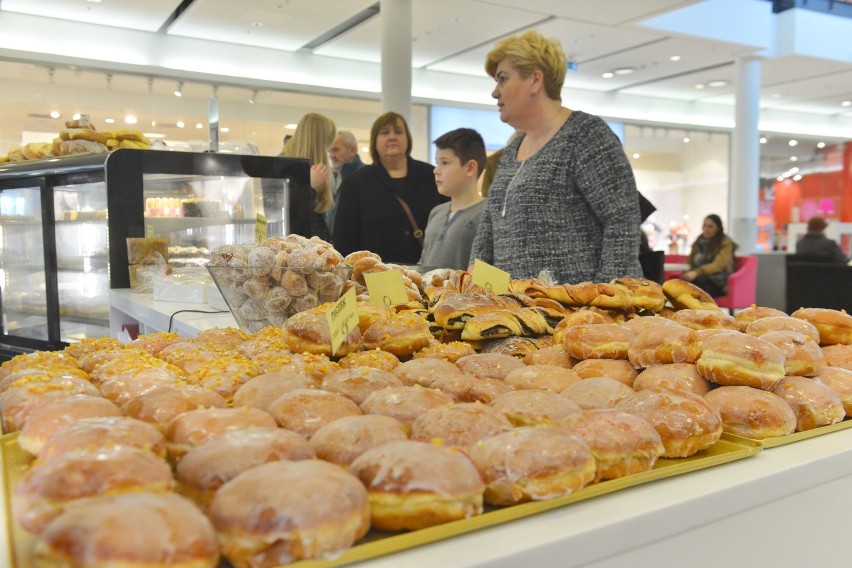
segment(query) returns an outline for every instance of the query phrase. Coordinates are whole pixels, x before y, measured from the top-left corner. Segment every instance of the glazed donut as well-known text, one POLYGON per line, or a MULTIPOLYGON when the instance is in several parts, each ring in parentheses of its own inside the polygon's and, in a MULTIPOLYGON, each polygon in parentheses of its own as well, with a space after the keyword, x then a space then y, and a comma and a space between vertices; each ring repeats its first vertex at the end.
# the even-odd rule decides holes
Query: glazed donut
POLYGON ((370 510, 373 528, 389 531, 415 530, 456 520, 465 519, 482 513, 485 486, 475 466, 465 455, 442 446, 414 441, 399 441, 385 444, 367 451, 360 456, 351 464, 350 469, 366 488, 369 495, 370 510))
POLYGON ((408 312, 401 312, 392 315, 371 325, 363 335, 363 344, 365 349, 374 349, 378 348, 389 352, 399 357, 407 357, 429 345, 433 339, 426 320, 414 313, 408 312))
POLYGON ((225 483, 236 477, 243 472, 268 462, 283 460, 296 461, 316 458, 315 452, 305 439, 296 433, 280 428, 248 428, 250 429, 228 431, 210 438, 192 448, 185 454, 176 467, 176 478, 180 491, 206 510, 217 490, 225 483))
POLYGON ((494 505, 510 505, 524 502, 553 499, 577 492, 595 479, 595 459, 588 444, 580 438, 554 428, 518 428, 479 441, 470 447, 470 457, 486 485, 484 496, 485 501, 494 505))
POLYGON ((309 353, 294 354, 285 354, 267 361, 264 366, 264 370, 268 373, 277 373, 284 372, 301 374, 313 378, 315 382, 319 385, 324 377, 330 373, 339 370, 340 366, 325 355, 317 355, 309 353))
POLYGON ((248 380, 235 392, 231 405, 236 408, 247 406, 266 411, 271 403, 282 394, 298 389, 304 389, 319 388, 316 381, 312 378, 304 375, 292 372, 279 372, 262 374, 248 380))
POLYGON ((606 377, 611 378, 631 387, 637 376, 637 371, 629 361, 617 359, 587 359, 576 364, 572 370, 583 379, 599 377, 606 377))
MULTIPOLYGON (((36 351, 38 352, 26 353, 17 355, 0 365, 0 379, 4 379, 9 375, 25 369, 37 369, 56 372, 63 370, 75 371, 79 371, 81 368, 80 364, 71 356, 61 351, 36 351)), ((117 349, 120 354, 124 349, 117 349)))
POLYGON ((420 416, 433 409, 451 406, 454 402, 452 397, 437 389, 428 388, 403 386, 384 389, 370 394, 360 406, 364 414, 378 414, 392 417, 400 421, 409 433, 413 422, 420 416))
POLYGON ((178 415, 167 424, 164 429, 167 450, 173 462, 177 464, 186 453, 203 442, 213 437, 230 431, 257 428, 276 429, 277 425, 274 418, 267 412, 253 407, 245 406, 238 408, 211 408, 191 410, 178 415))
POLYGON ((525 367, 524 363, 509 355, 497 353, 479 353, 472 355, 464 356, 457 360, 455 364, 462 372, 467 373, 483 378, 489 378, 501 380, 505 379, 509 372, 515 369, 520 369, 525 367))
POLYGON ((104 398, 80 394, 66 397, 52 401, 36 410, 31 414, 21 430, 18 439, 18 444, 21 449, 32 455, 38 455, 41 451, 48 438, 77 421, 85 418, 108 417, 118 417, 123 416, 122 412, 115 404, 104 398))
POLYGON ((130 399, 121 409, 126 415, 150 423, 161 429, 175 417, 185 412, 202 408, 227 408, 227 402, 218 394, 206 388, 191 386, 161 385, 144 392, 130 399))
POLYGON ((219 548, 211 522, 190 501, 176 494, 129 493, 95 497, 79 501, 70 506, 46 527, 34 545, 34 557, 38 566, 85 566, 93 568, 105 568, 109 566, 175 568, 215 568, 219 563, 219 548))
POLYGON ((437 379, 453 375, 457 375, 462 373, 459 367, 448 361, 443 359, 429 358, 418 358, 402 363, 393 370, 393 372, 405 386, 413 386, 417 385, 427 387, 432 387, 432 383, 437 379))
POLYGON ((400 363, 399 358, 394 354, 378 349, 353 352, 341 358, 338 362, 341 368, 361 367, 364 366, 379 369, 385 371, 393 371, 400 363))
POLYGON ((571 414, 561 420, 558 427, 565 432, 579 437, 588 443, 597 465, 593 481, 614 479, 637 473, 651 470, 659 457, 664 453, 665 449, 660 435, 652 424, 640 416, 612 409, 590 409, 571 414))
POLYGON ((816 376, 820 371, 824 357, 822 350, 816 341, 799 333, 791 331, 775 331, 764 333, 760 338, 778 347, 785 356, 785 375, 790 376, 816 376))
POLYGON ((411 429, 411 439, 427 442, 439 442, 449 447, 455 447, 462 451, 466 451, 470 445, 480 440, 511 429, 512 425, 502 412, 481 403, 459 403, 452 406, 431 410, 420 416, 413 423, 411 429))
POLYGON ((404 425, 392 417, 380 415, 358 415, 343 417, 328 423, 323 426, 311 437, 310 444, 318 458, 346 468, 359 456, 369 450, 387 443, 409 439, 404 425))
POLYGON ((706 395, 714 386, 698 372, 696 366, 691 363, 672 363, 651 366, 640 372, 633 384, 633 390, 638 391, 655 387, 671 389, 680 389, 689 391, 702 396, 706 395))
MULTIPOLYGON (((295 353, 309 353, 319 355, 333 356, 329 329, 326 314, 332 304, 327 303, 315 308, 293 314, 284 325, 284 339, 289 349, 295 353)), ((361 332, 356 326, 347 333, 342 344, 338 348, 334 355, 340 357, 358 350, 361 343, 361 332)))
POLYGON ((172 474, 168 464, 153 453, 142 449, 128 446, 113 446, 95 449, 70 452, 28 470, 15 487, 12 507, 15 520, 28 531, 37 534, 41 533, 45 526, 72 502, 81 498, 114 493, 133 492, 164 493, 173 489, 172 474))
POLYGON ((546 390, 557 394, 572 384, 583 380, 580 376, 571 369, 554 365, 527 365, 510 371, 504 379, 505 383, 515 389, 537 389, 546 390))
POLYGON ((551 391, 529 389, 509 392, 496 399, 491 403, 492 407, 503 413, 513 426, 518 427, 556 426, 561 419, 570 414, 582 410, 578 404, 566 397, 561 396, 551 391))
POLYGON ((489 404, 497 398, 514 390, 512 386, 502 381, 496 379, 482 378, 464 373, 457 373, 436 378, 431 384, 431 388, 436 388, 452 397, 455 402, 480 402, 484 404, 489 404))
POLYGON ((662 457, 671 458, 688 457, 716 443, 722 435, 722 421, 717 412, 700 396, 688 391, 653 388, 637 392, 618 403, 615 409, 639 416, 650 422, 660 435, 665 449, 662 457))
POLYGON ((232 327, 214 327, 199 332, 195 339, 199 342, 211 344, 226 350, 231 350, 236 348, 242 343, 248 339, 248 335, 240 329, 232 327))
POLYGON ((818 380, 802 377, 783 377, 771 391, 786 401, 796 414, 796 431, 805 431, 839 422, 845 418, 846 414, 842 400, 838 393, 818 380))
POLYGON ((332 555, 350 546, 367 533, 370 523, 370 506, 366 490, 357 478, 334 465, 318 460, 278 461, 261 465, 244 472, 221 486, 211 501, 208 515, 217 531, 222 553, 235 568, 284 565, 305 559, 332 555))
POLYGON ((740 331, 740 326, 733 316, 728 315, 720 311, 692 309, 682 309, 673 313, 669 318, 675 322, 695 330, 706 329, 726 329, 734 331, 740 331))
POLYGON ((823 367, 817 377, 818 381, 837 393, 843 403, 844 409, 848 416, 852 410, 852 370, 836 367, 823 367))
POLYGON ((703 346, 704 341, 708 339, 717 335, 724 334, 737 334, 742 332, 735 331, 727 329, 717 328, 715 329, 703 329, 695 330, 702 345, 703 346))
POLYGON ((162 458, 166 457, 165 439, 160 431, 150 424, 128 417, 102 417, 81 419, 56 432, 46 440, 37 457, 42 462, 49 461, 66 453, 81 450, 90 450, 117 445, 130 446, 148 450, 162 458))
POLYGON ((33 381, 23 378, 11 384, 0 396, 0 417, 2 417, 2 429, 4 433, 16 432, 23 428, 32 413, 44 406, 60 399, 80 394, 96 397, 100 395, 97 388, 87 380, 72 376, 54 378, 49 376, 47 381, 33 381))
POLYGON ((606 377, 594 377, 579 381, 563 390, 559 395, 574 402, 582 409, 605 408, 613 408, 623 399, 634 392, 632 388, 622 382, 606 377))
POLYGON ((103 337, 97 338, 84 338, 66 347, 62 352, 76 360, 88 354, 100 351, 117 350, 125 349, 125 345, 115 338, 103 337))
POLYGON ((819 332, 817 328, 809 322, 805 320, 786 316, 769 316, 755 320, 747 326, 745 332, 749 335, 758 337, 766 333, 773 331, 791 331, 799 333, 815 341, 819 341, 819 332))
POLYGON ((634 337, 634 333, 626 327, 613 323, 611 324, 584 324, 573 326, 567 329, 563 335, 562 342, 569 354, 573 357, 581 360, 588 359, 628 359, 628 349, 634 337))
POLYGON ((528 354, 523 361, 526 365, 540 364, 555 365, 570 369, 576 364, 577 360, 570 356, 562 343, 541 348, 528 354))
POLYGON ((324 378, 321 386, 322 390, 339 394, 351 400, 359 406, 371 393, 385 388, 403 386, 403 382, 394 373, 387 371, 370 367, 356 367, 339 370, 331 373, 324 378))
POLYGON ((262 374, 262 369, 253 362, 241 356, 224 357, 211 361, 192 374, 188 380, 192 384, 206 388, 219 394, 227 401, 231 400, 238 389, 252 378, 262 374))
POLYGON ((696 363, 697 370, 705 378, 719 385, 732 386, 749 386, 769 391, 785 376, 785 357, 782 351, 772 344, 757 337, 745 334, 718 334, 704 341, 702 354, 696 363))
POLYGON ((631 303, 631 307, 637 310, 645 310, 653 312, 660 312, 666 301, 661 285, 656 282, 641 278, 618 278, 613 280, 609 283, 625 289, 628 293, 631 303))
POLYGON ((697 286, 689 282, 674 278, 663 283, 662 288, 665 295, 669 301, 676 310, 687 309, 720 310, 714 299, 706 292, 697 286))
POLYGON ((604 324, 615 323, 614 317, 601 310, 592 308, 583 308, 568 314, 554 327, 553 336, 554 345, 562 345, 565 331, 570 328, 578 325, 591 324, 604 324))
POLYGON ((739 325, 740 331, 745 332, 749 324, 756 320, 768 317, 787 317, 786 313, 778 309, 753 305, 749 307, 739 310, 733 315, 739 325))
POLYGON ((162 359, 155 357, 144 351, 124 349, 126 350, 119 351, 117 356, 110 356, 109 358, 98 363, 91 369, 91 378, 93 383, 100 384, 111 378, 121 375, 130 371, 135 371, 145 367, 166 366, 162 359))
POLYGON ((658 326, 649 326, 637 334, 628 349, 628 358, 631 364, 637 367, 645 368, 655 365, 678 363, 694 363, 701 355, 702 345, 695 330, 682 325, 676 326, 658 326))
POLYGON ((163 367, 151 367, 139 369, 118 375, 102 383, 99 388, 102 395, 120 408, 131 398, 156 386, 168 384, 173 385, 183 384, 181 377, 185 376, 178 368, 171 365, 163 367))
POLYGON ((819 341, 821 345, 833 345, 837 344, 848 345, 852 344, 852 316, 844 311, 824 308, 800 308, 792 313, 791 317, 807 321, 816 327, 819 332, 819 341))
POLYGON ((792 434, 796 428, 796 416, 789 404, 784 400, 771 392, 746 386, 723 386, 706 393, 705 399, 721 417, 724 431, 735 435, 758 440, 792 434))
POLYGON ((640 316, 629 319, 621 323, 621 325, 633 331, 636 335, 650 327, 667 326, 677 326, 681 325, 665 316, 655 315, 653 316, 640 316))
POLYGON ((824 346, 822 349, 824 356, 824 366, 833 367, 843 368, 848 370, 852 370, 852 345, 837 345, 824 346))
POLYGON ((459 358, 477 353, 469 343, 461 341, 452 341, 447 343, 433 343, 414 353, 413 358, 435 358, 447 360, 451 363, 455 363, 459 358))
MULTIPOLYGON (((161 350, 157 356, 158 358, 179 368, 187 374, 192 374, 210 362, 227 355, 224 350, 209 343, 200 343, 188 340, 174 342, 161 350)), ((138 367, 138 364, 134 363, 134 367, 138 367)))
POLYGON ((357 405, 349 399, 341 395, 320 390, 304 389, 297 389, 281 395, 269 405, 268 411, 281 427, 294 431, 309 439, 319 428, 328 423, 344 416, 361 415, 361 411, 357 405))

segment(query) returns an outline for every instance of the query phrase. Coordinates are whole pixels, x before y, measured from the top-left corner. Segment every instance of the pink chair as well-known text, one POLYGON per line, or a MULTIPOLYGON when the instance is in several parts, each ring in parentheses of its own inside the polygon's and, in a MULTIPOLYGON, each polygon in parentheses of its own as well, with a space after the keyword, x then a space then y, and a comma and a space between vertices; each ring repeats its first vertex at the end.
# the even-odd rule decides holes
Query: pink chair
POLYGON ((755 303, 757 274, 757 256, 736 256, 735 261, 735 271, 728 277, 728 295, 715 298, 717 304, 732 311, 749 307, 755 303))

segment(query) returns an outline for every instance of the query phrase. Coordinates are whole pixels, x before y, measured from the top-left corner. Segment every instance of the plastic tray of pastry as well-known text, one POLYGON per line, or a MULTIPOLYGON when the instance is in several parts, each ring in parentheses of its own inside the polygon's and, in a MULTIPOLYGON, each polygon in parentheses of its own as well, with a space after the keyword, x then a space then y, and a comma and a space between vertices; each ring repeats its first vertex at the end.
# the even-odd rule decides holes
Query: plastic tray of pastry
MULTIPOLYGON (((699 470, 752 456, 761 450, 761 443, 744 438, 723 438, 714 445, 688 458, 658 460, 653 470, 591 485, 574 494, 552 500, 531 502, 507 507, 487 507, 483 515, 406 533, 391 533, 371 530, 366 537, 333 559, 304 560, 287 566, 302 568, 330 568, 379 557, 480 529, 519 519, 626 488, 699 470)), ((3 455, 3 486, 9 545, 9 567, 14 568, 27 568, 33 565, 31 553, 35 537, 17 525, 11 515, 11 497, 14 487, 30 466, 32 458, 20 449, 17 443, 17 433, 1 436, 0 445, 3 455)), ((223 560, 222 568, 231 566, 223 560)))
POLYGON ((842 430, 852 427, 852 418, 848 418, 835 424, 816 428, 787 435, 774 437, 761 440, 752 439, 726 433, 722 434, 724 439, 739 443, 746 442, 750 442, 758 444, 764 448, 770 448, 788 444, 842 430))

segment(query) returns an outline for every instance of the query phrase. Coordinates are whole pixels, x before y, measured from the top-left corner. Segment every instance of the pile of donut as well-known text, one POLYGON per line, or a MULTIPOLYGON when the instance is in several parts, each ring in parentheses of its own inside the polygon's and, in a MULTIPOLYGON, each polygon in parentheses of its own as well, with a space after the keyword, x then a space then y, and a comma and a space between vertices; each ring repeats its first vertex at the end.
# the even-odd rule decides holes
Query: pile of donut
POLYGON ((52 142, 32 142, 12 149, 5 155, 0 157, 0 163, 39 160, 54 157, 85 153, 105 153, 118 148, 145 149, 151 149, 151 141, 138 130, 126 129, 97 131, 90 121, 78 120, 73 120, 65 122, 66 126, 52 142))
MULTIPOLYGON (((273 566, 336 554, 358 542, 370 530, 414 530, 482 514, 486 504, 502 506, 569 495, 595 483, 652 469, 659 459, 689 457, 715 444, 724 431, 758 440, 836 423, 852 410, 852 316, 836 310, 805 308, 788 315, 770 308, 750 307, 730 316, 713 306, 685 307, 686 300, 666 295, 673 308, 605 309, 592 305, 570 307, 551 297, 532 298, 530 305, 563 312, 552 333, 532 338, 510 337, 472 343, 457 340, 430 320, 438 312, 416 302, 397 310, 358 302, 359 323, 333 355, 322 304, 292 315, 282 326, 267 326, 252 334, 233 328, 208 329, 192 339, 165 332, 146 335, 126 345, 109 338, 83 340, 61 351, 20 355, 0 365, 0 415, 5 432, 18 432, 18 444, 35 459, 11 495, 15 522, 34 535, 33 558, 44 565, 213 566, 224 556, 235 568, 273 566)), ((424 300, 485 291, 453 289, 469 278, 456 273, 424 277, 424 300)))

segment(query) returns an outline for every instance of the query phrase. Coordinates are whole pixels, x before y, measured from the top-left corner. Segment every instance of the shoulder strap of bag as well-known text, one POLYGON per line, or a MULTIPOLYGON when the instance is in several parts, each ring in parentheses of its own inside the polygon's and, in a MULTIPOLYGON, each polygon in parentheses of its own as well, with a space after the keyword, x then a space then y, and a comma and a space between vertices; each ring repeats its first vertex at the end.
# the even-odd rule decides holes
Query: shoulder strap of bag
POLYGON ((394 195, 402 207, 412 227, 414 236, 422 248, 424 245, 424 234, 417 224, 416 220, 407 202, 394 192, 394 195))

